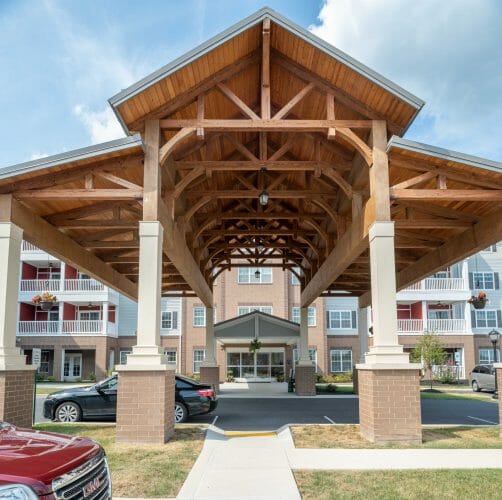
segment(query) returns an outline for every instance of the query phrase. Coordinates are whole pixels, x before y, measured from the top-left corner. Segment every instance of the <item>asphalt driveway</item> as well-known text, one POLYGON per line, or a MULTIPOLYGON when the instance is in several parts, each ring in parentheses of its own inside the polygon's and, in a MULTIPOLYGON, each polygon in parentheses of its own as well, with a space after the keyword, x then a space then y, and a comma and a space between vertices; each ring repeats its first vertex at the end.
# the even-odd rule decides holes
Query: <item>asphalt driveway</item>
MULTIPOLYGON (((275 430, 286 424, 329 423, 358 423, 358 398, 348 397, 329 398, 317 397, 315 398, 283 398, 279 399, 271 398, 221 398, 216 411, 208 415, 193 417, 190 421, 194 423, 212 423, 225 430, 275 430)), ((422 400, 422 423, 427 424, 456 425, 499 425, 498 405, 490 402, 461 400, 422 400)), ((43 422, 42 407, 44 397, 37 397, 36 422, 43 422)))

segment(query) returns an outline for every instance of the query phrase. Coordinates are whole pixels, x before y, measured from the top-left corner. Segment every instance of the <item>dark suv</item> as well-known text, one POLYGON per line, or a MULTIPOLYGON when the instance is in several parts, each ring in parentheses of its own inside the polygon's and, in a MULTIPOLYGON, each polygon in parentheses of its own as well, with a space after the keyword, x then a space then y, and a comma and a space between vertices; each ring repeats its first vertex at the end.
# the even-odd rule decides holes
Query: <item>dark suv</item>
POLYGON ((19 428, 0 421, 0 497, 15 500, 35 500, 74 499, 104 500, 111 499, 112 495, 110 475, 105 453, 101 446, 89 438, 68 436, 64 435, 19 428))
MULTIPOLYGON (((62 422, 74 422, 85 419, 116 419, 117 393, 117 376, 115 375, 92 386, 68 388, 48 395, 44 402, 43 414, 45 418, 62 422)), ((175 423, 185 422, 189 416, 204 414, 213 411, 218 403, 214 387, 210 385, 201 384, 194 380, 176 375, 175 396, 175 423)))

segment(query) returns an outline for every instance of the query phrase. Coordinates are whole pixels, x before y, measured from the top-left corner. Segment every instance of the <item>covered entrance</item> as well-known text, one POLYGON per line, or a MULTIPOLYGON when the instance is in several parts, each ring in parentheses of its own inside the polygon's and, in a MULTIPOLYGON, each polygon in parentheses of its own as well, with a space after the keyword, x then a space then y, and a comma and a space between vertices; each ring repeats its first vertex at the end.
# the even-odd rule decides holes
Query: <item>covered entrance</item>
POLYGON ((299 341, 300 325, 259 311, 253 311, 247 314, 215 324, 215 337, 218 344, 225 350, 226 369, 227 379, 230 374, 236 382, 283 382, 289 377, 292 367, 291 352, 299 341), (261 347, 254 352, 250 352, 251 342, 257 340, 261 347))
MULTIPOLYGON (((373 306, 373 346, 367 347, 367 328, 360 328, 362 359, 358 366, 361 433, 371 441, 421 440, 419 385, 419 366, 411 364, 397 337, 396 292, 502 239, 502 164, 410 141, 402 137, 424 103, 418 98, 266 7, 109 100, 128 137, 3 169, 0 174, 0 381, 15 380, 25 388, 26 419, 19 420, 19 403, 8 390, 1 393, 1 419, 28 426, 33 376, 16 346, 16 306, 22 238, 138 302, 137 342, 119 374, 117 440, 132 442, 163 442, 173 435, 174 375, 160 346, 161 296, 196 297, 206 307, 205 360, 200 370, 202 380, 218 384, 220 371, 216 356, 213 284, 221 273, 234 268, 278 267, 296 274, 301 286, 296 393, 306 395, 315 393, 315 369, 309 355, 308 306, 320 296, 358 296, 360 309, 373 306), (132 409, 139 407, 150 407, 149 421, 132 409), (144 391, 145 383, 158 392, 144 391)), ((290 335, 279 335, 275 341, 267 338, 267 347, 289 348, 290 335)), ((253 330, 228 347, 242 347, 255 337, 253 330)))

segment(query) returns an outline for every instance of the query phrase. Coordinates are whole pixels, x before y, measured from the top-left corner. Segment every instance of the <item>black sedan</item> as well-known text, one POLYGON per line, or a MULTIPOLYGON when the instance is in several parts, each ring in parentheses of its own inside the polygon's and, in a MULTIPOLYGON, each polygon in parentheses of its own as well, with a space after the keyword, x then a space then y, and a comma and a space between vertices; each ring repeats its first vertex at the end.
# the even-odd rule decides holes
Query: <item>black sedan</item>
MULTIPOLYGON (((45 418, 61 422, 74 422, 86 419, 116 419, 117 393, 117 376, 115 375, 103 381, 91 386, 70 388, 48 395, 44 402, 43 414, 45 418)), ((214 387, 199 383, 195 380, 176 375, 175 396, 175 423, 185 422, 189 416, 204 414, 213 411, 218 404, 214 387)))

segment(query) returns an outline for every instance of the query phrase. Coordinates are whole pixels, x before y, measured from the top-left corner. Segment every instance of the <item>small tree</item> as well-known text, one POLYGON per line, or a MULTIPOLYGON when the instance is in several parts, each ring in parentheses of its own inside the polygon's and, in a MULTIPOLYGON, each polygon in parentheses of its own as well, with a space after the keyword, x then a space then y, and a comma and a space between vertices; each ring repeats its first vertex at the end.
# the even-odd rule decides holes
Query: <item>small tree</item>
POLYGON ((430 388, 432 391, 433 380, 432 369, 434 365, 442 365, 446 358, 447 354, 437 336, 432 332, 424 332, 412 352, 411 357, 414 362, 423 363, 425 369, 429 372, 430 380, 430 388))

